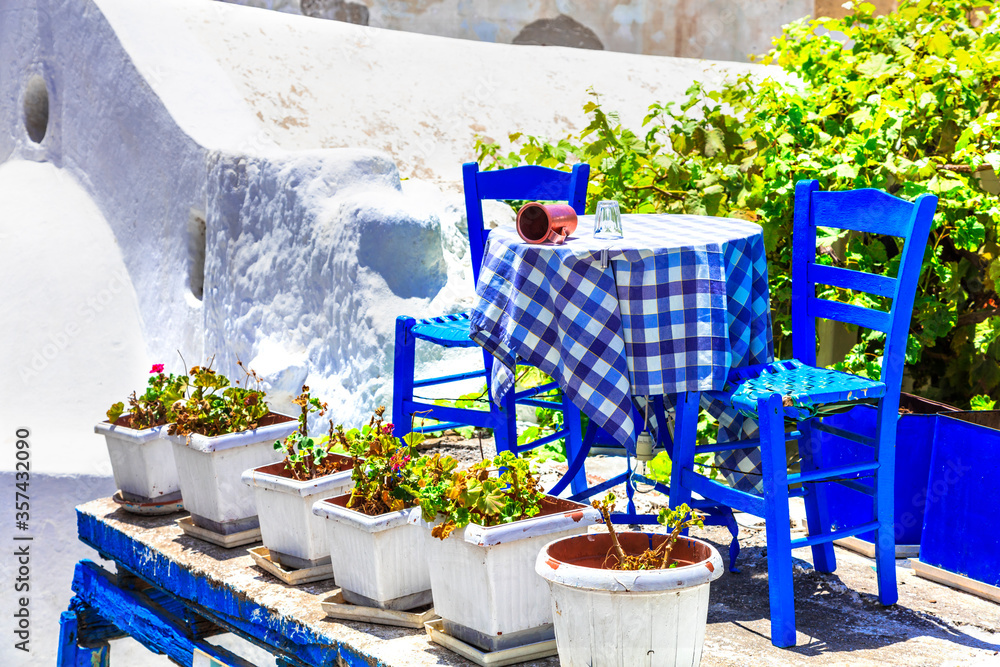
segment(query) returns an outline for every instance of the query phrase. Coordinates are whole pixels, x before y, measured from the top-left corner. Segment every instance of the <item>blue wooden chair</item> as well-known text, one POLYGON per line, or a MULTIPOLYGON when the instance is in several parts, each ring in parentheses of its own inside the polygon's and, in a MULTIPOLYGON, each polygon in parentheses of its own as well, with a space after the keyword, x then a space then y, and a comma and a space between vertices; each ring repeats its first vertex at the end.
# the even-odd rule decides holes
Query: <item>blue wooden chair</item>
MULTIPOLYGON (((411 418, 416 412, 421 417, 444 422, 412 430, 435 431, 467 425, 493 429, 497 451, 521 452, 565 437, 568 458, 572 460, 582 447, 580 411, 564 395, 561 403, 540 397, 558 387, 555 382, 521 391, 510 390, 499 407, 490 398, 489 388, 494 360, 490 353, 483 351, 483 367, 464 373, 418 380, 414 376, 415 344, 417 339, 448 348, 477 346, 469 337, 469 314, 467 312, 420 320, 404 316, 397 318, 395 340, 393 404, 394 435, 401 436, 411 431, 411 418), (481 410, 439 406, 415 396, 414 389, 454 382, 477 377, 485 378, 488 389, 484 399, 490 410, 481 410), (563 409, 564 429, 522 447, 517 445, 515 405, 563 409)), ((477 162, 463 165, 463 175, 471 256, 474 279, 478 280, 489 230, 484 228, 482 200, 522 200, 567 201, 579 215, 584 213, 590 165, 577 164, 568 172, 536 166, 524 166, 504 170, 480 172, 477 162)), ((573 491, 585 489, 585 473, 581 470, 572 477, 573 491)))
MULTIPOLYGON (((690 427, 686 438, 675 437, 670 499, 672 507, 691 499, 691 492, 765 519, 772 644, 783 648, 796 642, 791 549, 810 545, 816 570, 831 573, 837 568, 831 541, 875 530, 877 577, 881 604, 890 605, 897 601, 893 520, 894 447, 904 358, 914 298, 937 198, 924 194, 911 204, 875 189, 835 192, 819 191, 817 181, 801 181, 796 186, 793 239, 792 298, 793 359, 734 370, 724 391, 708 394, 758 421, 759 438, 697 447, 690 427), (886 333, 880 381, 816 367, 816 318, 825 318, 886 333), (816 263, 816 228, 820 226, 903 238, 905 242, 895 278, 816 263), (694 473, 694 454, 761 447, 763 496, 739 491, 694 473), (828 483, 838 483, 873 497, 870 522, 831 532, 824 492, 828 483), (877 426, 874 438, 823 424, 822 413, 863 401, 877 406, 877 426), (816 454, 830 440, 829 433, 873 448, 871 461, 819 469, 816 454), (816 297, 816 284, 864 292, 893 300, 888 312, 816 297), (804 495, 809 536, 793 540, 790 535, 789 496, 804 495), (786 442, 798 440, 802 472, 787 474, 786 442), (857 482, 858 476, 875 476, 872 488, 857 482)), ((677 421, 689 425, 697 423, 698 394, 687 394, 677 404, 677 421)))

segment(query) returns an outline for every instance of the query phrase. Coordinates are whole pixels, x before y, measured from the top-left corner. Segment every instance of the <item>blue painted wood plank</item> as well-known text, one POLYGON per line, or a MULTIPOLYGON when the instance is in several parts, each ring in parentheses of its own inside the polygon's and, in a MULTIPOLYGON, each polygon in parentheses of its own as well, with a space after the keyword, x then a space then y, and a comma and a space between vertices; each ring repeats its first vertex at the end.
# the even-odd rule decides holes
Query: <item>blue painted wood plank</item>
POLYGON ((806 296, 807 313, 810 318, 823 318, 855 325, 885 333, 889 332, 892 323, 891 314, 887 312, 879 311, 841 302, 806 296))
POLYGON ((910 234, 913 209, 912 204, 891 195, 881 190, 868 188, 846 191, 820 191, 818 189, 812 193, 811 203, 812 209, 810 213, 814 225, 898 237, 906 237, 910 234))
POLYGON ((62 613, 60 617, 60 628, 59 643, 57 653, 57 667, 108 667, 110 647, 106 641, 95 645, 85 646, 80 646, 80 620, 78 616, 78 610, 71 605, 71 609, 62 613))
POLYGON ((867 462, 842 466, 819 469, 788 475, 787 480, 788 485, 795 484, 829 480, 835 477, 840 477, 875 470, 881 465, 876 462, 867 462))
POLYGON ((150 605, 140 594, 120 588, 114 580, 114 576, 87 559, 77 564, 72 585, 74 592, 88 605, 104 617, 110 619, 123 631, 155 653, 166 655, 181 665, 190 666, 193 661, 193 652, 196 648, 232 667, 253 667, 253 665, 227 650, 190 637, 185 627, 168 618, 159 610, 150 605))
POLYGON ((79 536, 82 541, 151 584, 174 595, 214 622, 251 640, 271 647, 311 665, 336 665, 337 658, 359 660, 368 667, 388 667, 382 660, 328 636, 320 634, 295 619, 278 613, 259 604, 222 583, 192 572, 161 553, 133 539, 90 514, 77 510, 79 536))
POLYGON ((791 549, 807 546, 814 546, 832 542, 836 540, 857 535, 871 531, 878 527, 878 522, 871 522, 865 524, 827 533, 818 534, 796 539, 791 541, 791 549))
POLYGON ((875 439, 871 436, 867 436, 855 433, 839 427, 828 424, 818 419, 811 424, 812 429, 836 436, 867 447, 873 447, 875 443, 875 439))
POLYGON ((890 298, 896 295, 897 281, 890 277, 843 268, 809 263, 807 267, 807 278, 810 283, 825 285, 864 292, 890 298))
POLYGON ((680 486, 726 506, 757 516, 765 516, 765 501, 763 497, 738 490, 702 476, 689 469, 682 469, 679 474, 680 480, 680 486))

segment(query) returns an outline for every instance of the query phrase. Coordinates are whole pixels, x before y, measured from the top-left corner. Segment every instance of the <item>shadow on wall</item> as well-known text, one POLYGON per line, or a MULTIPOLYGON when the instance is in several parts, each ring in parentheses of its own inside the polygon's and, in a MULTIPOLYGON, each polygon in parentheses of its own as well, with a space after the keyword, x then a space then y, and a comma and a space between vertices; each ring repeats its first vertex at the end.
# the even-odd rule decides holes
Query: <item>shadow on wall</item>
POLYGON ((360 266, 369 268, 382 277, 391 291, 400 298, 413 298, 432 299, 445 286, 448 276, 440 239, 440 229, 435 219, 415 219, 405 215, 384 216, 379 210, 368 207, 357 207, 347 213, 356 225, 359 242, 357 258, 360 266))

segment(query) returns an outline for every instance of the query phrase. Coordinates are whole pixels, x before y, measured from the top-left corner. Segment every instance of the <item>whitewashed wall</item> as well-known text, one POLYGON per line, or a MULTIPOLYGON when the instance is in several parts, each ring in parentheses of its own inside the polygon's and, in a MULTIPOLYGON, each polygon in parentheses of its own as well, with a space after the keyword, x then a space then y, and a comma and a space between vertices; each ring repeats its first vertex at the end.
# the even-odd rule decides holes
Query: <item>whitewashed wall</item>
MULTIPOLYGON (((265 374, 281 403, 304 379, 331 403, 338 421, 355 422, 389 397, 392 319, 403 311, 416 316, 467 307, 472 296, 459 183, 461 163, 470 159, 476 133, 502 139, 511 130, 556 138, 585 126, 582 108, 591 85, 634 126, 650 102, 679 99, 693 79, 713 80, 751 67, 566 49, 489 44, 389 31, 196 0, 0 0, 0 315, 0 451, 12 452, 15 428, 30 428, 33 460, 33 653, 26 657, 0 641, 0 665, 52 664, 55 654, 58 614, 68 603, 74 561, 95 555, 75 540, 74 504, 113 491, 105 445, 91 430, 111 402, 144 385, 151 362, 179 371, 178 349, 192 363, 214 353, 229 372, 236 354, 265 374), (37 125, 47 97, 48 122, 37 125)), ((115 646, 117 664, 155 664, 150 657, 115 646)), ((11 489, 14 460, 0 458, 0 488, 11 489)), ((2 539, 9 541, 13 517, 4 510, 2 539)), ((10 582, 10 559, 0 559, 0 581, 10 582)), ((7 619, 13 596, 4 591, 0 612, 7 619)))

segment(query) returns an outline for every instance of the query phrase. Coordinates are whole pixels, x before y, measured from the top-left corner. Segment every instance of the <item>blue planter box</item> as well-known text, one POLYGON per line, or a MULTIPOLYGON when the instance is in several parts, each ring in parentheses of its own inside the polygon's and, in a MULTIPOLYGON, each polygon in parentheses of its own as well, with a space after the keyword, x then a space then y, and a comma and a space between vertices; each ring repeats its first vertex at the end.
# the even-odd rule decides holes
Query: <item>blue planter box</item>
MULTIPOLYGON (((901 409, 905 411, 898 420, 896 439, 896 466, 894 487, 895 539, 897 545, 920 545, 923 525, 928 476, 938 413, 957 411, 956 407, 903 393, 900 401, 901 409)), ((827 488, 829 513, 833 530, 846 528, 873 521, 873 514, 871 497, 837 484, 828 484, 827 488)), ((821 466, 832 466, 872 460, 872 450, 849 440, 816 432, 813 437, 824 437, 816 451, 821 466)), ((826 424, 871 437, 875 436, 876 408, 862 404, 846 412, 823 418, 826 424)), ((868 542, 874 542, 874 531, 857 536, 868 542)), ((857 482, 872 487, 872 477, 860 477, 857 482)))
POLYGON ((920 561, 993 586, 1000 586, 1000 493, 996 478, 1000 469, 1000 411, 952 412, 938 420, 928 480, 924 527, 920 547, 920 561))

